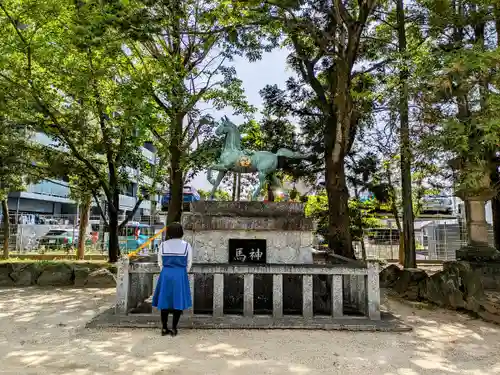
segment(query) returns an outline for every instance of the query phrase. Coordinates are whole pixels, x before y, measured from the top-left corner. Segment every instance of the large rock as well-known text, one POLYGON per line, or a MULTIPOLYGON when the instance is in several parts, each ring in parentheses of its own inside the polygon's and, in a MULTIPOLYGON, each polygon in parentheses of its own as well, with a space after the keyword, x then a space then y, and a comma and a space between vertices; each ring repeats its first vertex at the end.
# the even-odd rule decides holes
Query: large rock
POLYGON ((480 273, 472 269, 468 262, 458 261, 456 262, 448 262, 446 268, 442 271, 434 274, 427 280, 426 289, 426 299, 440 306, 449 307, 456 309, 465 309, 476 312, 481 310, 481 303, 485 297, 482 283, 480 273))
POLYGON ((424 285, 426 285, 427 280, 428 276, 426 272, 422 270, 418 269, 404 269, 400 271, 399 278, 394 282, 393 289, 402 297, 411 300, 420 300, 424 298, 424 285))
POLYGON ((81 266, 75 266, 74 271, 74 286, 77 287, 81 287, 85 286, 85 284, 89 275, 92 271, 89 267, 81 266))
POLYGON ((14 281, 10 276, 11 271, 12 273, 12 268, 11 264, 0 264, 0 286, 15 286, 14 281))
POLYGON ((116 280, 114 275, 107 269, 102 269, 92 271, 88 276, 84 284, 85 287, 99 288, 116 287, 116 280))
POLYGON ((397 265, 393 264, 392 264, 382 270, 379 275, 379 279, 380 287, 383 288, 389 288, 393 287, 395 283, 399 278, 401 275, 401 270, 397 265))
POLYGON ((28 286, 36 284, 36 282, 43 270, 43 266, 39 263, 12 263, 12 271, 9 276, 13 279, 16 286, 28 286))
POLYGON ((73 285, 73 276, 74 278, 73 270, 68 264, 62 263, 57 264, 50 264, 44 267, 43 271, 37 280, 37 284, 41 286, 64 286, 73 285))

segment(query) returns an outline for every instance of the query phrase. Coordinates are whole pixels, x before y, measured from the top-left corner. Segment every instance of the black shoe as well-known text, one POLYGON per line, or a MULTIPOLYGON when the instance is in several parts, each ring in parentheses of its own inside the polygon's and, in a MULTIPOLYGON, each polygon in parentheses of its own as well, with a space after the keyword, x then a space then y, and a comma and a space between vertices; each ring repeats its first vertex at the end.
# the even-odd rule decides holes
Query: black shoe
POLYGON ((168 329, 162 329, 161 331, 161 335, 164 336, 168 335, 168 334, 172 335, 172 331, 168 329))
POLYGON ((177 336, 178 332, 179 331, 175 328, 173 328, 170 332, 171 336, 173 337, 177 336))

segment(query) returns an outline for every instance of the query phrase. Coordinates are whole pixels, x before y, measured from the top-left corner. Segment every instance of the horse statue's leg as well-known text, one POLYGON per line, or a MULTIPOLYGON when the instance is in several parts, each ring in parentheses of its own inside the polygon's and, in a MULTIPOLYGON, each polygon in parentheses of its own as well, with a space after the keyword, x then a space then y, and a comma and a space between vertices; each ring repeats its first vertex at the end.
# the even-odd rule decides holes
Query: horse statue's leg
POLYGON ((210 197, 211 200, 214 200, 216 190, 217 190, 222 180, 226 174, 228 172, 225 170, 219 170, 218 175, 216 179, 213 184, 213 186, 210 197))
POLYGON ((259 182, 258 187, 257 187, 252 195, 252 200, 255 201, 259 196, 262 189, 265 185, 266 181, 267 173, 262 171, 259 171, 259 176, 258 174, 259 182))
POLYGON ((282 186, 280 181, 273 172, 271 175, 270 173, 270 180, 272 187, 277 188, 281 188, 282 186))

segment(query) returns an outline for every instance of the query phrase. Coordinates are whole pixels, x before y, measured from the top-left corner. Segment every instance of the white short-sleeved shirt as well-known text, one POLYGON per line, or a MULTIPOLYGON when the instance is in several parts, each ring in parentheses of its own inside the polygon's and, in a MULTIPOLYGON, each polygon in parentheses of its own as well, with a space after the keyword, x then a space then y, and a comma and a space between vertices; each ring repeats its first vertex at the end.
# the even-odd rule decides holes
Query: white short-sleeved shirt
POLYGON ((169 239, 169 240, 162 242, 159 247, 158 254, 158 263, 160 268, 164 267, 163 266, 163 261, 162 256, 181 256, 187 253, 187 271, 189 272, 191 268, 192 264, 192 247, 188 242, 181 239, 169 239))

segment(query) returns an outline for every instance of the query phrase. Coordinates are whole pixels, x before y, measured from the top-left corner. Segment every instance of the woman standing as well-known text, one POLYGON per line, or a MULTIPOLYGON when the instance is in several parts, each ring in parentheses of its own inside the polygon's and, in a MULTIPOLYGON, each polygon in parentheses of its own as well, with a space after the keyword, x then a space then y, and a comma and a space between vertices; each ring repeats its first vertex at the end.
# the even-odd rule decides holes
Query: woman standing
POLYGON ((188 309, 192 306, 192 302, 188 274, 192 264, 192 248, 190 244, 182 239, 183 235, 183 229, 181 224, 177 223, 172 223, 167 228, 167 240, 160 244, 158 252, 158 262, 161 270, 157 285, 154 293, 152 305, 161 310, 162 332, 162 336, 169 334, 173 336, 177 335, 177 326, 183 310, 188 309), (167 326, 169 313, 173 314, 172 330, 169 330, 167 326))

